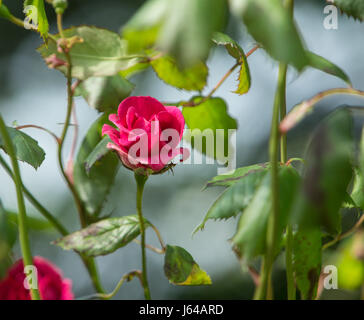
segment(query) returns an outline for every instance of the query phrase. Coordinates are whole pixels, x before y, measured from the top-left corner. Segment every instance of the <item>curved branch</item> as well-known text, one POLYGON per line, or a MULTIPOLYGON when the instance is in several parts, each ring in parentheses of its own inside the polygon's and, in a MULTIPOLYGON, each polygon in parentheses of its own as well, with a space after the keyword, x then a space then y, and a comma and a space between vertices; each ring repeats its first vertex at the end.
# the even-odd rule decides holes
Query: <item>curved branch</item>
POLYGON ((59 146, 60 142, 60 138, 54 133, 48 129, 45 128, 37 125, 28 124, 30 125, 23 125, 15 127, 18 131, 19 130, 27 128, 34 128, 39 129, 46 132, 52 136, 56 141, 59 146))
POLYGON ((335 89, 330 89, 319 93, 313 97, 308 100, 302 102, 294 107, 280 123, 280 133, 286 133, 290 130, 308 114, 318 102, 327 97, 332 95, 341 94, 355 95, 356 96, 364 97, 364 91, 357 90, 353 88, 333 88, 335 89))

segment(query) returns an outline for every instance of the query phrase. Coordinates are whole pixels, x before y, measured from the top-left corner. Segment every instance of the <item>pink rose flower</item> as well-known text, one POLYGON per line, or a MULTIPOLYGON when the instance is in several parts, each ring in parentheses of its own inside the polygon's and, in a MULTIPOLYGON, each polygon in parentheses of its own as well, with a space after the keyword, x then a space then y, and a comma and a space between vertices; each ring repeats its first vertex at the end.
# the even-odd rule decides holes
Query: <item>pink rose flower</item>
POLYGON ((154 172, 160 171, 174 158, 178 155, 182 155, 182 160, 186 159, 189 155, 188 149, 178 147, 183 135, 185 123, 182 113, 177 107, 171 106, 165 106, 152 97, 137 96, 135 97, 130 97, 122 101, 118 108, 118 113, 109 115, 109 120, 117 126, 117 129, 109 125, 105 124, 102 129, 102 135, 108 134, 112 142, 107 145, 107 147, 116 151, 124 165, 133 170, 140 168, 145 168, 150 169, 154 172))
MULTIPOLYGON (((64 279, 61 271, 57 267, 47 260, 41 257, 33 257, 33 263, 36 267, 38 280, 38 287, 40 294, 42 300, 73 300, 74 296, 72 290, 72 283, 70 279, 64 279)), ((7 277, 0 281, 0 300, 31 300, 30 291, 24 287, 24 282, 25 278, 23 260, 19 260, 8 270, 7 277)))

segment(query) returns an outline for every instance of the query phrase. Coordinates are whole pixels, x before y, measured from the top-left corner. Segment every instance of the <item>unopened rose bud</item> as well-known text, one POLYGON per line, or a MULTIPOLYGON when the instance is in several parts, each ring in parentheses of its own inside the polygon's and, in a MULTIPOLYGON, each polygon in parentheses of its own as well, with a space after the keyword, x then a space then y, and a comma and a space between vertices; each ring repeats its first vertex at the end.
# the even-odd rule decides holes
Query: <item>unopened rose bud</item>
POLYGON ((52 3, 52 4, 54 8, 56 13, 59 14, 63 14, 68 5, 68 4, 67 0, 53 0, 52 3))

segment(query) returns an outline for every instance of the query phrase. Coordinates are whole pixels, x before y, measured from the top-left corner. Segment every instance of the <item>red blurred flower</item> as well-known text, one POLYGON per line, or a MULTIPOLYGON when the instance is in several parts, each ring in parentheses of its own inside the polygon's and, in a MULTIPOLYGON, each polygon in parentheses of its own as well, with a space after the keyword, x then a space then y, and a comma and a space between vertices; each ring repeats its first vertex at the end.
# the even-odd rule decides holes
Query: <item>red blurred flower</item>
MULTIPOLYGON (((42 300, 73 300, 74 296, 72 290, 72 283, 70 279, 64 279, 61 271, 57 267, 47 260, 41 257, 33 257, 33 263, 36 268, 40 295, 42 300)), ((24 283, 25 278, 23 260, 18 260, 8 271, 6 278, 0 281, 0 300, 29 300, 31 299, 29 290, 25 288, 24 283)))

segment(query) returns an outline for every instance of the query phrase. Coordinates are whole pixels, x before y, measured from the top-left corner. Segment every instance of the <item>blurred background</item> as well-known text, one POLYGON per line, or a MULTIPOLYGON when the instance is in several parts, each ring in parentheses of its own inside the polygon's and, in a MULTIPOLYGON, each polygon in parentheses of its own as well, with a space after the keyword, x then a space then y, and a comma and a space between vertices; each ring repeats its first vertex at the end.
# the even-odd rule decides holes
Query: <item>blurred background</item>
MULTIPOLYGON (((166 243, 184 247, 189 251, 202 268, 208 272, 213 282, 212 287, 177 287, 169 284, 163 273, 163 257, 148 251, 150 285, 154 299, 248 299, 252 297, 254 285, 248 273, 242 269, 230 247, 228 240, 234 233, 236 224, 234 219, 218 222, 208 222, 205 229, 192 237, 192 232, 222 190, 218 189, 201 190, 205 183, 217 173, 217 165, 180 165, 175 168, 174 172, 152 177, 147 184, 144 201, 144 215, 159 228, 166 243)), ((9 126, 15 120, 19 125, 30 124, 40 125, 59 133, 66 113, 66 80, 62 74, 47 67, 35 49, 42 43, 37 34, 24 30, 4 20, 0 20, 0 110, 9 126)), ((248 60, 252 75, 252 86, 248 95, 240 96, 232 93, 236 86, 235 75, 231 76, 214 95, 226 99, 230 114, 238 120, 239 126, 237 134, 237 167, 268 161, 267 144, 270 127, 273 98, 276 86, 277 66, 262 50, 258 50, 248 60)), ((307 45, 310 50, 327 58, 344 69, 350 77, 355 88, 364 90, 364 54, 364 25, 340 15, 338 30, 326 30, 323 26, 325 1, 296 0, 295 17, 307 45)), ((70 230, 78 230, 79 226, 71 196, 58 170, 56 159, 56 146, 52 138, 41 131, 26 129, 27 133, 37 140, 46 153, 46 159, 37 172, 27 164, 21 164, 22 176, 25 184, 48 210, 58 217, 70 230)), ((64 19, 64 27, 85 24, 107 28, 117 32, 144 1, 138 0, 104 0, 70 0, 64 19)), ((72 279, 76 297, 81 297, 94 292, 87 274, 78 256, 50 244, 59 234, 49 231, 31 233, 32 253, 49 259, 64 271, 65 276, 72 279)), ((309 69, 300 74, 291 69, 288 78, 288 104, 289 108, 325 89, 346 86, 342 81, 313 69, 309 69)), ((343 104, 357 106, 364 105, 363 100, 347 97, 332 97, 317 105, 315 112, 288 135, 288 148, 290 158, 302 156, 309 137, 316 124, 329 112, 343 104)), ((111 291, 124 273, 140 267, 140 247, 132 243, 112 254, 97 260, 103 284, 107 291, 111 291)), ((131 172, 121 168, 103 213, 115 216, 135 214, 135 183, 131 172)), ((163 101, 176 101, 190 98, 194 93, 177 90, 161 82, 150 69, 130 79, 137 86, 132 95, 149 95, 163 101)), ((218 48, 212 51, 208 62, 210 68, 208 84, 203 93, 208 92, 235 62, 223 49, 218 48)), ((75 103, 80 126, 79 143, 91 124, 98 116, 97 112, 89 107, 82 98, 76 98, 75 103)), ((0 168, 0 198, 7 209, 16 211, 16 199, 13 183, 0 168)), ((226 32, 239 42, 246 52, 254 46, 254 42, 248 35, 242 23, 231 18, 226 32)), ((143 299, 142 291, 137 280, 124 285, 115 298, 120 299, 143 299)), ((284 258, 278 260, 275 272, 275 297, 285 298, 284 258)), ((353 291, 343 290, 331 290, 323 293, 323 298, 358 298, 360 293, 358 289, 353 291)), ((22 1, 4 1, 15 16, 23 18, 22 1)), ((51 7, 46 6, 52 34, 56 32, 55 16, 51 7)), ((27 210, 29 215, 38 216, 37 210, 28 203, 27 210)), ((147 239, 149 243, 157 245, 154 234, 149 231, 147 239)), ((69 150, 72 134, 71 128, 64 150, 69 150)), ((21 257, 18 244, 15 249, 15 258, 21 257)), ((359 116, 358 127, 363 124, 359 116)))

